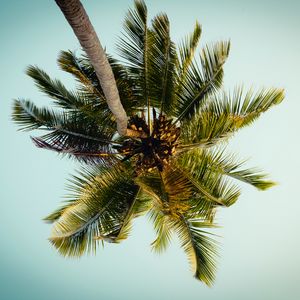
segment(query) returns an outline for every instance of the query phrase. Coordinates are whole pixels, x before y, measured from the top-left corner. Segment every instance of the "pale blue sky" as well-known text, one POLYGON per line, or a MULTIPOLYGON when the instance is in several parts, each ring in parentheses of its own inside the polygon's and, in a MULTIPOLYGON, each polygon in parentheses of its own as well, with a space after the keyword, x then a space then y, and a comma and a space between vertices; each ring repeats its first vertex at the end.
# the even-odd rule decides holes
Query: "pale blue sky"
MULTIPOLYGON (((35 87, 33 83, 23 72, 28 64, 35 64, 43 68, 50 74, 63 80, 70 86, 74 84, 70 77, 59 71, 56 62, 58 51, 67 49, 76 50, 79 46, 65 20, 53 1, 1 1, 0 19, 1 54, 0 125, 1 142, 0 171, 1 182, 0 195, 1 216, 0 237, 0 298, 5 300, 70 299, 74 300, 89 299, 168 299, 245 300, 295 300, 300 298, 299 274, 300 264, 299 216, 300 206, 298 187, 300 163, 299 158, 299 110, 300 30, 299 1, 188 1, 167 0, 161 1, 147 1, 150 15, 163 11, 167 12, 171 22, 173 39, 177 41, 191 30, 196 19, 204 26, 202 43, 230 38, 232 43, 231 54, 225 68, 225 88, 231 89, 237 84, 256 87, 267 86, 282 87, 286 89, 286 99, 281 105, 271 110, 252 126, 241 131, 231 142, 230 147, 243 158, 251 157, 250 166, 259 166, 271 174, 273 179, 281 184, 267 192, 261 192, 244 185, 242 196, 236 205, 219 213, 218 221, 224 227, 217 231, 222 236, 219 266, 214 288, 208 288, 193 278, 186 259, 176 240, 166 253, 159 256, 151 252, 149 245, 155 236, 150 223, 146 218, 137 220, 131 237, 121 245, 108 245, 94 257, 85 257, 79 260, 65 259, 59 256, 47 241, 51 228, 40 220, 58 206, 64 194, 66 181, 70 173, 74 173, 76 164, 49 152, 34 148, 29 138, 29 134, 17 132, 17 127, 10 120, 12 99, 19 97, 29 98, 39 105, 45 105, 49 101, 35 87)), ((115 43, 120 32, 124 14, 133 1, 92 0, 83 2, 101 40, 110 53, 115 53, 115 43)))

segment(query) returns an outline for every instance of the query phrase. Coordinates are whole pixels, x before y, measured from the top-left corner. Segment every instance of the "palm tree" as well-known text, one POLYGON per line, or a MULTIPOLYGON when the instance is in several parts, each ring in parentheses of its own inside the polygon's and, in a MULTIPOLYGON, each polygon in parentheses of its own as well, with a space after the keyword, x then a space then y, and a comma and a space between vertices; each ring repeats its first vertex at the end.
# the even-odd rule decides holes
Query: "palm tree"
POLYGON ((54 151, 80 161, 82 168, 69 184, 70 194, 65 204, 44 219, 48 222, 55 223, 50 241, 63 256, 76 256, 95 251, 99 243, 110 242, 117 243, 127 238, 134 218, 147 213, 154 225, 157 236, 151 245, 154 251, 161 252, 167 248, 173 233, 177 235, 194 269, 195 277, 209 285, 213 282, 216 266, 216 242, 209 229, 215 227, 214 218, 218 207, 228 207, 236 202, 240 194, 236 181, 248 183, 260 190, 264 190, 274 185, 259 169, 247 169, 237 157, 227 152, 224 148, 228 140, 238 130, 250 124, 272 106, 281 102, 284 97, 283 90, 274 88, 262 89, 258 92, 246 91, 240 87, 229 93, 222 91, 223 67, 229 53, 230 41, 222 41, 204 46, 197 61, 194 56, 201 34, 201 27, 197 22, 192 33, 183 39, 178 47, 171 41, 169 20, 165 14, 156 15, 149 26, 147 20, 147 8, 143 1, 135 1, 134 9, 129 10, 124 23, 125 34, 119 39, 118 50, 123 62, 108 56, 109 63, 113 71, 122 105, 129 116, 128 128, 141 133, 139 137, 130 137, 118 134, 116 120, 106 102, 105 95, 92 63, 86 55, 77 56, 70 51, 61 51, 57 62, 61 69, 73 75, 79 85, 75 91, 70 91, 58 80, 53 80, 42 70, 35 66, 28 66, 27 73, 39 88, 55 101, 56 109, 38 108, 30 100, 19 99, 14 102, 13 119, 25 130, 47 130, 46 134, 32 139, 36 146, 54 151))

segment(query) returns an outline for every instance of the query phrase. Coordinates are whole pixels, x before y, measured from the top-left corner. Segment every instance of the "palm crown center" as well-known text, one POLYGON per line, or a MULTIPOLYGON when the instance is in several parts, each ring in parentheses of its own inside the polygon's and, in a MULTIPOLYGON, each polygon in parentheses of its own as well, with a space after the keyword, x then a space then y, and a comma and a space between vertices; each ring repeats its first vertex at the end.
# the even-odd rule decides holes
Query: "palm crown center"
POLYGON ((141 136, 140 140, 126 140, 121 147, 117 147, 120 153, 124 155, 124 161, 131 158, 135 161, 136 172, 146 171, 151 172, 156 167, 159 171, 163 171, 164 165, 168 165, 170 157, 175 154, 176 148, 178 145, 178 141, 181 129, 172 123, 172 119, 168 119, 163 115, 156 116, 156 112, 153 107, 153 117, 152 124, 147 124, 146 122, 144 112, 140 117, 137 115, 131 118, 129 122, 130 127, 134 130, 141 132, 141 136), (152 130, 149 129, 153 126, 152 130))

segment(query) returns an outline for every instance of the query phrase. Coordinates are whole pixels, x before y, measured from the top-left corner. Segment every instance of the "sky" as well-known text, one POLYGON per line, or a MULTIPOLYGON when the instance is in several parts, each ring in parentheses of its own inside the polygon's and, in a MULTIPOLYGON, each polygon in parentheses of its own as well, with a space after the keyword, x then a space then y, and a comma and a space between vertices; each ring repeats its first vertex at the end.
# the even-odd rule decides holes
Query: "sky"
MULTIPOLYGON (((230 142, 229 148, 243 158, 249 158, 249 166, 259 166, 269 173, 278 185, 264 193, 242 184, 242 195, 235 205, 219 212, 217 220, 222 227, 216 231, 220 236, 221 247, 215 284, 210 289, 193 278, 187 260, 176 239, 165 253, 158 255, 150 251, 150 244, 154 238, 154 231, 147 217, 136 220, 130 238, 121 244, 115 245, 110 244, 100 249, 95 256, 86 256, 80 259, 66 259, 60 256, 47 240, 51 229, 49 225, 43 223, 42 218, 59 206, 64 197, 67 180, 79 165, 53 153, 35 148, 29 138, 30 133, 18 132, 17 127, 11 120, 12 101, 16 98, 30 99, 40 106, 47 105, 50 101, 36 89, 32 81, 23 73, 29 64, 37 65, 72 88, 75 82, 56 67, 56 59, 60 50, 69 50, 79 51, 79 44, 54 1, 39 0, 9 1, 0 0, 0 34, 1 40, 0 71, 0 135, 1 139, 0 172, 0 298, 5 300, 94 299, 116 300, 154 299, 177 300, 181 299, 264 300, 300 299, 299 271, 300 263, 299 215, 300 209, 299 189, 299 118, 300 20, 299 16, 300 2, 290 0, 282 1, 184 0, 147 1, 150 18, 162 11, 167 13, 170 19, 172 39, 177 42, 192 30, 196 20, 202 24, 203 30, 201 45, 222 39, 231 39, 231 53, 225 67, 224 89, 231 91, 236 85, 244 84, 246 88, 275 87, 285 88, 286 97, 283 103, 267 112, 253 126, 243 129, 230 142)), ((124 16, 132 1, 87 0, 83 3, 100 38, 109 53, 116 54, 115 44, 120 33, 124 16)))

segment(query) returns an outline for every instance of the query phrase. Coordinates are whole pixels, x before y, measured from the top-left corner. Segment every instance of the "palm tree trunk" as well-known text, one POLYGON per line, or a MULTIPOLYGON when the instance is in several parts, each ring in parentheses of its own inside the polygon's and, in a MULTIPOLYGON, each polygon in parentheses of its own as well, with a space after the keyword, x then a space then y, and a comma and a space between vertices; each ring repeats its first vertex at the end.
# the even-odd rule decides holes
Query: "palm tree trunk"
POLYGON ((116 119, 118 132, 120 135, 135 136, 140 136, 140 133, 129 129, 127 129, 127 115, 121 103, 117 87, 114 76, 106 55, 95 31, 83 6, 79 0, 55 0, 73 30, 83 49, 89 58, 94 68, 109 107, 116 119))

